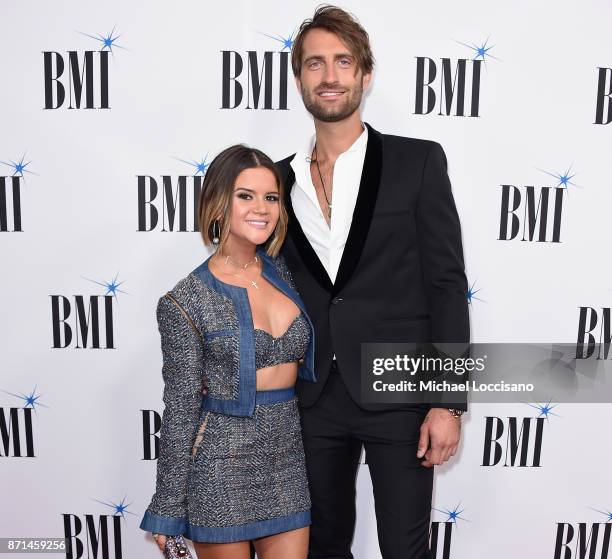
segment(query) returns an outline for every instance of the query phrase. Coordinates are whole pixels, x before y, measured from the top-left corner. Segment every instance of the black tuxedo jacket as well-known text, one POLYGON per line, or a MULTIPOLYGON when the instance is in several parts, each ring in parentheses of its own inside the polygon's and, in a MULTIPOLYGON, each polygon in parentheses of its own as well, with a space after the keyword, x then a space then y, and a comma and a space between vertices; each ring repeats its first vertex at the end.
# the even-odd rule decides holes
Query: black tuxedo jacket
MULTIPOLYGON (((285 186, 285 202, 289 220, 288 233, 281 251, 293 275, 296 285, 315 327, 315 367, 318 383, 297 382, 296 387, 301 406, 308 407, 315 403, 325 385, 334 352, 343 379, 351 396, 361 407, 372 410, 406 408, 409 404, 363 404, 360 400, 361 386, 360 359, 362 342, 469 342, 469 321, 460 224, 451 190, 444 151, 437 142, 382 134, 368 125, 368 139, 362 175, 352 221, 335 283, 330 278, 307 238, 293 210, 290 193, 296 179, 290 163, 295 154, 277 163, 285 186)), ((458 401, 444 406, 467 409, 466 397, 457 396, 458 401)))

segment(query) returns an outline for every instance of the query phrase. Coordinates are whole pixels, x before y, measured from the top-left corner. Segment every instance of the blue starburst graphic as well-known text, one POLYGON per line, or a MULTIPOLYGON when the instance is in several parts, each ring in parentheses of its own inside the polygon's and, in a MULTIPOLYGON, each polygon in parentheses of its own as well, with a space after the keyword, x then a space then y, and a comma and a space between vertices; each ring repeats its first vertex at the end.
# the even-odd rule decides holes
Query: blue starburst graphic
POLYGON ((537 169, 544 173, 555 178, 558 182, 555 186, 556 188, 560 187, 563 188, 569 192, 568 187, 570 185, 578 188, 582 188, 578 185, 571 181, 576 175, 576 173, 570 175, 572 164, 567 169, 564 173, 554 173, 541 169, 537 169))
POLYGON ((108 49, 114 56, 113 47, 121 48, 127 51, 126 47, 120 45, 114 42, 122 35, 113 36, 115 31, 115 27, 114 25, 112 31, 105 36, 100 34, 93 35, 79 31, 77 32, 86 36, 96 40, 102 43, 102 47, 100 50, 108 49))
POLYGON ((208 156, 208 152, 199 162, 195 160, 185 160, 178 158, 173 158, 194 167, 196 170, 193 176, 200 174, 204 176, 210 164, 206 162, 208 156))
POLYGON ((612 521, 612 511, 608 510, 604 511, 598 509, 592 508, 594 507, 588 507, 590 508, 596 512, 597 512, 606 516, 606 520, 605 522, 607 523, 612 521))
POLYGON ((124 513, 131 514, 136 516, 136 513, 127 510, 127 507, 133 503, 125 504, 127 496, 126 494, 123 499, 118 503, 112 503, 114 502, 109 503, 92 498, 92 500, 109 507, 113 509, 114 511, 113 515, 119 515, 125 519, 124 513))
POLYGON ((543 416, 548 420, 550 414, 555 416, 560 417, 558 414, 551 411, 554 408, 559 404, 551 404, 550 399, 547 404, 531 403, 526 404, 538 410, 539 412, 538 418, 543 416))
POLYGON ((21 407, 25 408, 30 407, 36 411, 38 406, 50 407, 37 400, 40 398, 41 394, 36 395, 36 384, 34 388, 30 394, 26 394, 20 393, 16 394, 2 389, 2 391, 8 394, 18 398, 24 401, 26 403, 21 407))
POLYGON ((26 168, 32 161, 25 162, 26 152, 24 152, 23 156, 16 162, 9 159, 9 162, 0 161, 4 165, 11 167, 13 170, 12 176, 18 175, 24 178, 24 172, 32 174, 37 174, 32 171, 26 168))
POLYGON ((432 509, 445 514, 449 516, 443 521, 446 522, 450 521, 457 525, 457 518, 465 521, 469 521, 469 520, 461 516, 465 509, 459 510, 460 502, 455 508, 451 510, 443 509, 438 509, 434 508, 432 509))
POLYGON ((292 33, 286 37, 279 35, 272 35, 261 32, 259 33, 276 41, 281 43, 283 46, 281 50, 282 51, 286 49, 291 51, 294 42, 295 28, 292 33))
POLYGON ((110 294, 114 296, 117 301, 117 292, 128 293, 118 288, 120 285, 126 281, 117 282, 118 272, 114 279, 109 282, 105 281, 101 282, 87 278, 83 276, 82 277, 87 280, 102 286, 106 289, 105 296, 110 294))
POLYGON ((474 299, 484 302, 481 298, 475 296, 475 294, 481 290, 480 288, 478 289, 474 289, 475 283, 477 282, 474 282, 470 288, 469 286, 469 288, 466 295, 468 303, 469 304, 471 304, 474 299))
POLYGON ((490 36, 480 45, 474 43, 470 43, 470 44, 459 41, 454 41, 474 51, 475 54, 473 60, 481 59, 486 62, 486 58, 492 58, 498 60, 498 58, 490 54, 489 50, 493 48, 495 45, 487 46, 490 38, 490 36))

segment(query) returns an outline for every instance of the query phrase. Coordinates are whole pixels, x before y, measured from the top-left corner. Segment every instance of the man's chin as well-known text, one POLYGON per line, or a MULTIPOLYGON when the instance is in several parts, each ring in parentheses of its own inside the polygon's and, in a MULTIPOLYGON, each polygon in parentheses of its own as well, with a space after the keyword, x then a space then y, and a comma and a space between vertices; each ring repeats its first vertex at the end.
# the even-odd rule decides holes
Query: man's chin
POLYGON ((322 110, 318 107, 313 107, 314 110, 309 110, 313 117, 323 122, 336 122, 341 121, 347 118, 353 114, 356 109, 352 110, 336 110, 331 112, 322 110))

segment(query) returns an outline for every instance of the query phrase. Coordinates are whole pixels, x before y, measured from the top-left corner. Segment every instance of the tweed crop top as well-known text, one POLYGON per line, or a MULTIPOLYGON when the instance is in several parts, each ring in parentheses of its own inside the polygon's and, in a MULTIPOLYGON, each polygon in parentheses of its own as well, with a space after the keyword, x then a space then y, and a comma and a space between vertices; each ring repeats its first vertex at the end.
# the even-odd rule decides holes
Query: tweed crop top
POLYGON ((254 329, 255 339, 255 365, 256 369, 267 367, 278 364, 290 362, 303 358, 310 340, 310 331, 309 324, 301 311, 281 337, 275 337, 266 331, 261 329, 254 329))

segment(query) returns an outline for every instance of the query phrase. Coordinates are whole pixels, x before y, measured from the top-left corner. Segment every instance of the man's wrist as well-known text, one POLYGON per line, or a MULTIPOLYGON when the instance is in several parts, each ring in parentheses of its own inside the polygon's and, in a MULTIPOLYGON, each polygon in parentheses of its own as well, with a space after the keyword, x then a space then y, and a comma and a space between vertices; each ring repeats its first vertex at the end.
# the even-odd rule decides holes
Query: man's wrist
POLYGON ((455 418, 460 419, 461 417, 465 412, 465 410, 453 408, 446 408, 455 418))

